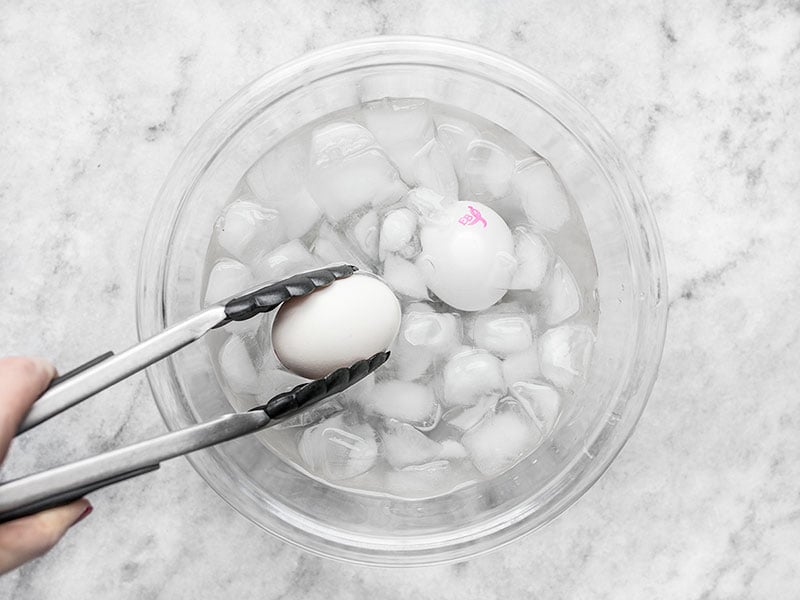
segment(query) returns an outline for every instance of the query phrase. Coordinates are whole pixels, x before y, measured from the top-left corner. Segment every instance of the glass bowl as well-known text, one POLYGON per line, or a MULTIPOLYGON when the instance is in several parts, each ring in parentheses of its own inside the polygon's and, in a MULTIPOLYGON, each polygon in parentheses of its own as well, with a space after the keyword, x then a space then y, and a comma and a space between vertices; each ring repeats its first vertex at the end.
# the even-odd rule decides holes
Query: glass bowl
MULTIPOLYGON (((365 100, 384 97, 421 97, 476 113, 506 128, 551 162, 579 206, 597 259, 599 318, 594 358, 579 398, 579 407, 545 445, 502 475, 434 499, 406 500, 356 493, 314 481, 271 453, 254 437, 235 440, 189 456, 192 466, 232 507, 275 536, 322 556, 373 565, 421 565, 460 560, 501 546, 548 523, 578 499, 601 476, 630 437, 654 383, 663 347, 667 315, 665 268, 657 228, 642 188, 621 154, 597 121, 573 98, 537 72, 502 55, 472 45, 426 37, 384 37, 351 42, 314 52, 269 72, 240 91, 203 125, 173 166, 158 198, 144 238, 139 274, 137 315, 139 337, 148 337, 201 309, 205 256, 214 221, 244 172, 266 151, 291 132, 313 120, 365 100)), ((148 375, 154 396, 169 429, 177 429, 233 410, 215 375, 207 345, 198 342, 150 368, 148 375)))

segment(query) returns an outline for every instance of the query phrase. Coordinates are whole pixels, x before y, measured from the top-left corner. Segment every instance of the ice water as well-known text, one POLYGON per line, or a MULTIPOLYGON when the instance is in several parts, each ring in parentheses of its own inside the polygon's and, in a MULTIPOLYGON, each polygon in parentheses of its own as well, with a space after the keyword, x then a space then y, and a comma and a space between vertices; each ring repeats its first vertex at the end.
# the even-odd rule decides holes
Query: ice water
MULTIPOLYGON (((243 177, 217 220, 207 255, 204 302, 213 303, 245 289, 315 267, 344 262, 380 275, 400 298, 404 318, 389 362, 373 375, 338 396, 258 435, 267 448, 300 470, 331 485, 368 493, 413 498, 433 497, 503 473, 547 443, 572 411, 591 361, 597 321, 596 267, 587 232, 568 190, 548 161, 507 131, 479 116, 419 99, 384 99, 332 114, 290 135, 264 154, 243 177), (502 298, 490 308, 475 312, 458 311, 429 290, 415 260, 421 253, 420 224, 458 200, 482 203, 500 214, 514 235, 513 275, 502 298)), ((235 409, 246 410, 305 380, 282 368, 270 346, 271 314, 248 322, 231 324, 209 340, 219 380, 235 409)))

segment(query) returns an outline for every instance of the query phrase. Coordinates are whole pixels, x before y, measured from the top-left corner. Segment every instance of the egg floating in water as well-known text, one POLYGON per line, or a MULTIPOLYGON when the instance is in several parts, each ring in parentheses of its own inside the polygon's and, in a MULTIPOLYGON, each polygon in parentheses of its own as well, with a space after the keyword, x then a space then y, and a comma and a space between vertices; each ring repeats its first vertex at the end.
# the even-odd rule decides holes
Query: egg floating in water
POLYGON ((492 209, 482 203, 461 201, 449 205, 431 218, 421 229, 420 236, 422 251, 416 263, 423 274, 427 287, 444 302, 457 309, 467 311, 479 311, 490 307, 503 297, 508 289, 517 265, 514 255, 514 243, 512 233, 502 218, 492 209))
POLYGON ((362 273, 356 273, 350 277, 339 280, 306 296, 290 299, 279 307, 272 326, 272 345, 278 360, 289 370, 303 377, 318 379, 339 368, 348 367, 360 360, 366 359, 390 347, 399 330, 401 319, 401 308, 398 300, 391 289, 377 277, 362 273))

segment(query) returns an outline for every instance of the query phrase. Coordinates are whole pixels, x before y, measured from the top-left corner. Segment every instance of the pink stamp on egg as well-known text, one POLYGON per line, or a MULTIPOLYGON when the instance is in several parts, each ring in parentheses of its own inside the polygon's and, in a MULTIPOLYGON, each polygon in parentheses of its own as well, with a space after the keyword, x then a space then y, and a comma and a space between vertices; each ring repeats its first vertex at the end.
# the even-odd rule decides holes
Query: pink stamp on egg
POLYGON ((482 223, 484 228, 488 227, 487 226, 487 222, 483 216, 482 216, 480 211, 476 209, 472 206, 468 206, 469 212, 460 218, 458 222, 463 225, 468 226, 472 226, 478 223, 482 223))

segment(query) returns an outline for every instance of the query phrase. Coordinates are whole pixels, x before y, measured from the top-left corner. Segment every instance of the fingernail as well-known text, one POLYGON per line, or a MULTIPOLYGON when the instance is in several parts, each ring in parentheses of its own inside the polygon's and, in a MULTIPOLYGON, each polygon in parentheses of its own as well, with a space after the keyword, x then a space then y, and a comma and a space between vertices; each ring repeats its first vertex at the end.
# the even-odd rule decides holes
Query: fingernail
POLYGON ((93 507, 92 505, 88 505, 74 522, 73 526, 80 522, 90 515, 93 511, 93 507))
POLYGON ((54 367, 50 361, 44 358, 40 357, 30 357, 37 365, 40 370, 41 371, 52 376, 55 372, 54 367))

